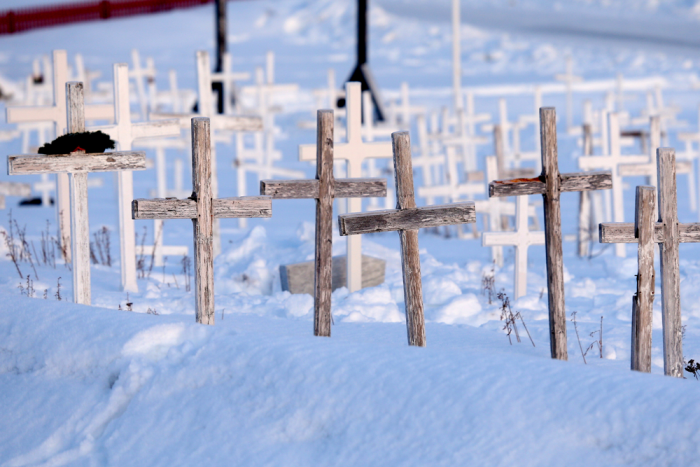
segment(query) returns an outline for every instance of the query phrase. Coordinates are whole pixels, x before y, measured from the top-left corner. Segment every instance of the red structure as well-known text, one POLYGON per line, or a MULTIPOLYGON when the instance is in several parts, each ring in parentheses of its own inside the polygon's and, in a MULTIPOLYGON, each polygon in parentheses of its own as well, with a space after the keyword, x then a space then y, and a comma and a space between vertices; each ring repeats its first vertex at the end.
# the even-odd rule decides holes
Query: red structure
POLYGON ((212 0, 97 0, 95 1, 75 2, 63 4, 14 9, 0 12, 0 35, 26 31, 33 29, 73 23, 116 18, 169 11, 175 9, 193 7, 215 2, 212 0))

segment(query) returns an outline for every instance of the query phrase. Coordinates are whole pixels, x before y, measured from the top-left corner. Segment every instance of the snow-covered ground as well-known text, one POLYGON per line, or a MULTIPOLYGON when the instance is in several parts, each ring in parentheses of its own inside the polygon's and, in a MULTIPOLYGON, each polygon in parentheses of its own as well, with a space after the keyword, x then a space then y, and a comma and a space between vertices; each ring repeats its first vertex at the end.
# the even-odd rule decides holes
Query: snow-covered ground
MULTIPOLYGON (((482 293, 481 278, 491 270, 490 251, 475 241, 421 232, 420 239, 428 348, 407 348, 398 236, 391 233, 364 236, 364 253, 387 260, 386 283, 350 295, 344 288, 333 293, 333 338, 312 337, 312 297, 280 291, 278 266, 313 258, 313 201, 274 201, 272 220, 250 219, 248 229, 238 229, 236 220, 222 220, 224 252, 215 260, 217 325, 211 328, 195 325, 193 294, 187 291, 179 257, 139 281, 140 292, 127 295, 119 289, 119 267, 93 266, 93 307, 71 305, 71 272, 60 262, 56 266, 19 264, 23 276, 32 275, 35 298, 21 295, 26 282, 0 249, 0 466, 71 465, 188 465, 203 460, 212 465, 685 465, 697 465, 700 424, 693 396, 700 382, 663 377, 660 303, 655 303, 652 376, 629 372, 631 299, 635 288, 636 248, 627 245, 628 258, 621 260, 599 245, 592 259, 577 258, 574 243, 565 242, 567 316, 575 311, 583 349, 594 343, 603 316, 603 359, 594 347, 584 364, 573 324, 567 321, 569 363, 549 360, 547 303, 543 246, 530 247, 528 294, 512 304, 521 313, 534 342, 508 343, 497 301, 482 293), (55 300, 60 276, 62 301, 55 300)), ((670 83, 663 93, 667 103, 681 106, 687 130, 697 127, 699 97, 689 84, 700 63, 689 47, 698 44, 698 7, 692 2, 591 2, 500 1, 463 3, 463 66, 465 87, 549 82, 573 57, 576 73, 590 80, 658 76, 670 83)), ((303 91, 276 120, 282 131, 275 144, 284 156, 280 165, 313 175, 314 167, 296 160, 297 144, 314 142, 314 131, 299 128, 298 121, 311 119, 311 89, 325 86, 327 68, 334 67, 340 80, 351 70, 354 58, 354 2, 347 0, 229 2, 229 41, 236 69, 249 71, 264 64, 266 50, 277 52, 276 82, 299 82, 303 91)), ((111 80, 111 63, 129 61, 132 47, 155 59, 159 88, 167 87, 167 69, 177 69, 180 87, 195 88, 194 52, 213 47, 211 6, 157 15, 48 29, 0 38, 0 74, 12 80, 24 80, 35 57, 60 47, 84 55, 87 66, 111 80)), ((402 80, 410 83, 415 103, 435 110, 451 102, 449 1, 384 0, 372 4, 370 61, 385 95, 395 96, 402 80)), ((681 248, 681 284, 685 358, 700 358, 700 246, 683 244, 681 248)), ((107 226, 112 233, 112 258, 119 258, 113 176, 98 173, 105 187, 89 190, 91 230, 107 226)), ((0 227, 9 229, 9 211, 38 249, 48 220, 55 235, 55 213, 51 207, 17 207, 18 198, 8 198, 8 210, 0 213, 0 227)), ((237 195, 233 146, 218 145, 220 196, 237 195)), ((574 137, 567 136, 561 119, 559 137, 561 171, 574 171, 580 150, 574 137)), ((165 226, 165 244, 191 244, 191 223, 171 220, 165 226)), ((577 233, 577 195, 563 194, 563 228, 566 235, 577 233)), ((495 271, 495 286, 512 296, 513 252, 507 248, 505 266, 495 271)), ((689 208, 686 177, 678 176, 680 222, 693 222, 699 216, 689 208)), ((135 172, 135 197, 147 197, 156 180, 153 171, 135 172)), ((530 96, 508 97, 511 116, 532 112, 530 96)), ((577 124, 584 98, 602 107, 604 93, 592 91, 575 95, 577 124)), ((630 179, 625 195, 627 222, 633 219, 634 188, 641 180, 630 179)), ((477 111, 497 112, 497 96, 476 97, 477 111)), ((564 114, 564 94, 544 95, 544 103, 564 114)), ((635 115, 645 104, 644 94, 624 104, 635 115)), ((2 154, 18 154, 20 141, 0 143, 2 154)), ((152 236, 152 222, 137 221, 137 233, 152 236)), ((0 180, 35 182, 38 177, 10 177, 0 172, 0 180)), ((345 253, 344 240, 335 234, 334 254, 345 253)), ((523 147, 534 148, 532 132, 523 132, 523 147)), ((14 0, 0 3, 4 9, 25 4, 14 0)), ((492 148, 480 148, 481 165, 492 148)))

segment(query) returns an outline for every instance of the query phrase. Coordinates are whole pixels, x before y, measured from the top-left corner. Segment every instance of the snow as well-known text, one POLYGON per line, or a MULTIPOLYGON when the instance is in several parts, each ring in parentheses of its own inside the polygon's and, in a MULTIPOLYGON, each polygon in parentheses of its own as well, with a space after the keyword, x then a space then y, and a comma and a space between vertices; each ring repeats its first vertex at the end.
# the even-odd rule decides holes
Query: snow
MULTIPOLYGON (((664 378, 660 303, 655 303, 651 376, 630 372, 630 311, 636 271, 636 248, 628 244, 626 260, 614 257, 611 249, 595 245, 593 258, 577 258, 574 243, 564 242, 569 362, 550 361, 544 246, 529 248, 528 294, 510 305, 521 314, 536 347, 532 346, 518 321, 522 342, 510 344, 504 332, 499 300, 482 291, 482 277, 494 273, 496 290, 512 295, 514 255, 506 247, 504 268, 491 270, 490 253, 479 241, 419 232, 428 348, 407 347, 398 234, 374 234, 363 237, 363 253, 386 260, 386 283, 351 294, 343 287, 332 294, 333 327, 331 339, 313 338, 313 298, 280 291, 279 266, 314 258, 313 200, 274 200, 272 220, 249 219, 249 229, 238 229, 236 220, 222 220, 223 253, 215 261, 216 326, 206 327, 194 324, 194 300, 178 257, 139 280, 140 292, 127 295, 120 290, 118 265, 92 267, 93 308, 71 304, 71 271, 59 261, 57 266, 20 264, 22 279, 0 246, 0 466, 81 465, 189 465, 204 460, 210 465, 421 465, 695 465, 698 454, 700 423, 694 398, 698 381, 664 378), (584 352, 594 342, 603 316, 603 358, 592 348, 583 363, 572 312, 584 352), (36 291, 31 299, 25 293, 29 273, 36 291)), ((665 102, 681 106, 687 130, 697 125, 699 98, 688 82, 700 65, 689 45, 697 45, 698 2, 653 1, 463 1, 463 83, 484 91, 476 99, 477 111, 496 112, 499 96, 507 94, 510 117, 532 112, 532 99, 522 91, 537 83, 552 83, 552 74, 563 72, 567 55, 574 59, 574 72, 597 84, 574 96, 578 123, 584 98, 601 107, 604 97, 601 82, 611 83, 618 71, 628 77, 663 80, 665 102)), ((312 89, 326 85, 326 68, 334 67, 339 82, 351 68, 354 57, 354 3, 350 0, 229 2, 229 42, 237 71, 262 66, 267 49, 277 52, 276 81, 301 83, 300 96, 286 96, 275 145, 284 154, 280 165, 314 175, 313 166, 296 160, 297 144, 314 142, 314 133, 296 124, 311 117, 312 89)), ((108 82, 114 61, 128 61, 133 46, 156 61, 159 89, 167 87, 166 70, 176 68, 180 87, 195 88, 194 51, 212 48, 211 6, 156 15, 47 29, 0 38, 0 75, 9 80, 24 80, 35 57, 58 47, 83 54, 88 68, 100 70, 108 82)), ((450 60, 449 1, 384 0, 372 3, 370 63, 386 97, 397 96, 401 80, 410 82, 413 104, 435 109, 450 103, 450 60)), ((683 243, 681 247, 681 295, 686 359, 700 357, 700 246, 683 243)), ((107 225, 112 233, 112 258, 118 258, 115 187, 112 175, 94 174, 105 186, 88 192, 92 231, 107 225)), ((18 208, 18 198, 7 197, 8 207, 38 249, 48 219, 55 232, 55 210, 43 207, 18 208)), ((220 196, 237 195, 232 146, 218 146, 220 196)), ((175 220, 165 223, 165 244, 192 244, 191 222, 175 220)), ((559 129, 561 171, 576 171, 577 142, 559 129)), ((577 233, 577 195, 563 194, 563 230, 566 235, 577 233)), ((693 222, 698 214, 690 211, 686 177, 678 176, 680 222, 693 222)), ((147 197, 156 180, 152 171, 134 173, 136 197, 147 197)), ((549 88, 543 100, 564 115, 564 95, 549 88)), ((634 115, 645 105, 643 93, 628 92, 638 98, 625 104, 634 115)), ((625 190, 626 220, 632 221, 633 189, 625 190)), ((345 254, 345 240, 335 231, 333 255, 345 254)), ((20 142, 0 142, 3 154, 18 154, 20 142)), ((152 223, 137 221, 137 232, 152 236, 152 223)), ((34 182, 40 177, 10 177, 0 172, 0 180, 34 182)), ((0 231, 9 230, 8 211, 0 212, 0 231)), ((532 131, 523 131, 523 147, 534 147, 532 131)), ((3 9, 28 4, 12 0, 0 4, 3 9)))

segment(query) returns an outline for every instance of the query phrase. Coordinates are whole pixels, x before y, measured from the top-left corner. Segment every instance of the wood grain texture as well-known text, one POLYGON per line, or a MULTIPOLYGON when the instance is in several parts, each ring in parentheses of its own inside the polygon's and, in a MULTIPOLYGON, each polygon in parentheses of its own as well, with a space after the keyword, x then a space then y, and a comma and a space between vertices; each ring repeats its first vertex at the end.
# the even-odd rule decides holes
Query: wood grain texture
POLYGON ((214 259, 213 240, 213 211, 211 177, 212 179, 211 166, 210 125, 209 118, 192 118, 191 126, 192 138, 192 159, 193 195, 196 199, 196 217, 192 220, 194 235, 195 308, 197 323, 213 325, 215 321, 214 286, 213 263, 214 259))
MULTIPOLYGON (((400 238, 405 309, 408 338, 408 344, 412 346, 425 346, 426 342, 420 262, 418 236, 418 230, 404 228, 399 231, 400 238)), ((397 199, 397 208, 400 213, 406 212, 413 213, 420 211, 416 208, 411 158, 410 141, 408 132, 394 132, 392 136, 397 199)))
POLYGON ((666 375, 677 377, 683 377, 682 330, 680 295, 679 247, 679 232, 677 212, 677 199, 675 165, 675 151, 670 148, 660 148, 657 150, 659 219, 663 226, 664 242, 660 244, 661 268, 663 341, 664 349, 664 371, 666 375))
MULTIPOLYGON (((280 273, 281 287, 283 291, 288 291, 293 294, 305 294, 314 295, 315 260, 311 261, 284 265, 280 265, 280 273)), ((362 257, 362 272, 363 270, 362 288, 373 287, 384 283, 385 277, 386 262, 380 259, 364 255, 362 257)), ((331 290, 333 291, 341 287, 347 287, 347 257, 343 255, 332 257, 332 279, 331 290)))
POLYGON ((0 195, 11 196, 31 196, 31 185, 26 183, 12 182, 0 181, 0 195))
MULTIPOLYGON (((165 199, 137 199, 132 201, 132 218, 136 220, 151 219, 195 219, 197 215, 197 202, 192 199, 179 199, 167 198, 165 199)), ((213 217, 218 218, 266 218, 272 216, 271 197, 265 196, 252 196, 248 197, 218 198, 213 200, 213 217)))
POLYGON ((637 290, 633 298, 633 305, 631 343, 631 369, 644 372, 651 373, 652 331, 652 321, 655 280, 654 263, 655 188, 651 186, 638 186, 636 190, 635 211, 635 229, 638 240, 638 261, 637 290))
POLYGON ((93 154, 49 156, 41 155, 14 155, 8 156, 8 174, 13 175, 51 173, 76 173, 99 172, 130 170, 146 170, 146 159, 145 152, 130 151, 117 152, 93 154))
MULTIPOLYGON (((655 164, 621 164, 618 168, 619 174, 624 177, 639 176, 649 176, 653 173, 656 173, 656 169, 655 164)), ((676 173, 687 174, 692 172, 693 166, 692 161, 676 161, 676 173)))
MULTIPOLYGON (((599 239, 600 243, 637 243, 638 239, 635 236, 635 227, 633 223, 601 223, 599 226, 599 239)), ((700 243, 700 223, 692 223, 682 224, 678 223, 679 235, 679 243, 700 243)), ((663 224, 657 221, 654 226, 654 243, 664 243, 665 239, 664 235, 663 224)))
POLYGON ((463 202, 444 205, 439 205, 400 210, 385 210, 362 213, 340 215, 338 218, 341 235, 352 235, 368 233, 405 230, 416 230, 421 228, 468 223, 476 222, 476 212, 474 202, 463 202))
MULTIPOLYGON (((594 172, 567 173, 560 175, 560 188, 561 192, 570 192, 599 190, 612 188, 612 173, 609 171, 598 171, 594 172)), ((521 178, 506 180, 499 180, 490 182, 489 187, 489 197, 503 197, 524 195, 531 194, 545 194, 546 190, 545 183, 541 176, 533 178, 521 178)))
MULTIPOLYGON (((70 181, 71 211, 71 235, 73 256, 72 261, 73 285, 73 298, 75 303, 91 305, 90 239, 89 226, 87 179, 87 173, 71 174, 70 181)), ((66 88, 68 133, 85 132, 83 87, 82 83, 68 82, 66 88)))
POLYGON ((317 166, 316 177, 318 193, 316 201, 315 259, 314 276, 314 335, 330 337, 331 333, 332 254, 332 230, 333 200, 335 193, 333 170, 334 113, 329 110, 319 110, 317 114, 317 166))
MULTIPOLYGON (((315 199, 319 197, 319 180, 261 180, 260 185, 260 194, 272 196, 275 199, 315 199)), ((385 197, 387 192, 386 179, 382 178, 347 178, 343 179, 335 179, 334 186, 334 198, 385 197)))
POLYGON ((541 149, 542 153, 542 177, 545 184, 545 192, 543 196, 545 228, 546 262, 547 274, 551 356, 556 359, 567 360, 568 356, 567 347, 566 319, 561 221, 560 192, 563 181, 560 177, 558 167, 558 154, 556 128, 556 113, 554 108, 540 108, 541 149))
MULTIPOLYGON (((217 115, 212 118, 210 123, 214 130, 224 130, 244 132, 258 132, 263 131, 263 123, 261 117, 255 116, 241 116, 217 115)), ((187 128, 191 123, 191 118, 200 118, 198 114, 185 114, 171 113, 155 112, 149 114, 150 120, 177 119, 182 128, 187 128)))

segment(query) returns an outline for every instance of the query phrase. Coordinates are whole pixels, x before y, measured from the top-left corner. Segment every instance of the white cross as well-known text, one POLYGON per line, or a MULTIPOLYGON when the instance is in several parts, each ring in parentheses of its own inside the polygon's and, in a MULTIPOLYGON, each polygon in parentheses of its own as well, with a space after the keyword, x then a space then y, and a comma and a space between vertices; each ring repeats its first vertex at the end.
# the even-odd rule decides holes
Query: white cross
POLYGON ((566 72, 563 74, 555 74, 555 80, 564 82, 566 86, 566 96, 567 126, 567 130, 573 128, 573 84, 584 81, 582 78, 573 74, 573 61, 571 56, 567 56, 566 61, 566 72))
MULTIPOLYGON (((370 90, 362 92, 363 127, 363 137, 366 142, 374 142, 375 137, 390 137, 392 133, 400 130, 392 125, 375 125, 374 118, 374 107, 370 90)), ((390 162, 383 174, 377 167, 377 160, 373 158, 367 161, 367 177, 375 177, 389 175, 393 178, 393 169, 390 162)), ((392 209, 392 200, 395 199, 393 190, 388 187, 392 184, 388 183, 384 209, 392 209)), ((367 208, 368 211, 383 209, 377 204, 378 198, 370 198, 367 208)), ((347 199, 338 199, 339 203, 347 204, 347 199)))
MULTIPOLYGON (((578 158, 579 166, 582 170, 605 169, 612 170, 612 184, 613 218, 614 222, 624 222, 623 176, 620 170, 620 166, 624 164, 645 164, 649 162, 649 155, 621 155, 620 138, 619 118, 616 113, 609 114, 610 132, 610 155, 606 156, 587 156, 578 158)), ((617 257, 626 257, 625 244, 616 244, 615 249, 617 257)))
MULTIPOLYGON (((413 168, 420 167, 422 175, 422 187, 429 187, 434 185, 434 181, 438 179, 439 175, 439 169, 445 166, 445 156, 433 152, 433 146, 431 143, 427 127, 425 115, 419 115, 417 118, 417 124, 420 156, 416 156, 412 157, 412 164, 413 168)), ((435 202, 433 197, 426 197, 426 203, 432 206, 435 202)))
POLYGON ((460 184, 458 177, 459 172, 457 166, 454 147, 447 147, 445 153, 445 176, 446 180, 444 185, 438 185, 419 187, 417 192, 418 196, 426 198, 441 197, 447 198, 447 202, 454 202, 465 197, 471 198, 475 195, 481 195, 485 194, 485 185, 483 180, 474 182, 468 180, 460 184))
POLYGON ((512 232, 486 232, 482 233, 482 246, 515 246, 514 284, 515 299, 519 298, 527 294, 527 269, 528 247, 531 245, 541 245, 545 244, 545 240, 544 231, 530 231, 528 225, 529 216, 528 209, 528 195, 517 196, 516 205, 516 230, 512 232))
MULTIPOLYGON (((146 68, 142 67, 138 49, 132 49, 132 69, 129 73, 129 77, 135 80, 141 115, 141 119, 145 121, 148 119, 149 104, 153 96, 149 97, 146 92, 144 81, 145 79, 150 91, 154 90, 156 72, 153 59, 149 57, 146 61, 146 68)), ((151 107, 151 111, 156 110, 151 107)))
MULTIPOLYGON (((48 106, 6 107, 6 122, 13 123, 54 122, 54 136, 62 135, 67 127, 65 86, 66 86, 68 70, 66 50, 53 50, 53 104, 48 106)), ((57 202, 60 238, 66 240, 64 247, 66 261, 70 262, 71 256, 70 199, 68 173, 58 173, 57 178, 57 202)), ((85 120, 112 120, 114 113, 113 105, 85 105, 85 120)))
MULTIPOLYGON (((334 159, 347 159, 348 178, 362 178, 362 164, 365 159, 376 158, 393 158, 392 144, 388 142, 379 142, 365 143, 362 139, 361 83, 350 82, 346 84, 346 110, 347 114, 346 123, 347 142, 335 144, 334 149, 334 159)), ((348 270, 347 279, 348 289, 353 292, 361 289, 362 280, 361 261, 361 235, 348 237, 348 270)), ((316 161, 316 144, 299 145, 299 159, 303 161, 316 161)), ((350 213, 362 212, 362 198, 349 198, 348 209, 350 213)))
MULTIPOLYGON (((115 64, 113 68, 114 78, 115 125, 90 128, 94 131, 99 130, 107 134, 118 143, 120 151, 131 151, 134 140, 147 138, 180 135, 180 129, 178 120, 164 120, 152 122, 131 123, 129 88, 129 72, 127 64, 115 64)), ((133 193, 133 175, 131 171, 119 171, 117 175, 118 184, 121 270, 121 284, 124 291, 138 292, 136 265, 136 249, 134 224, 131 213, 131 202, 134 198, 133 193)))
POLYGON ((221 72, 217 72, 211 73, 212 82, 219 82, 223 83, 224 101, 224 113, 229 115, 233 114, 232 99, 237 81, 246 81, 250 79, 250 73, 244 72, 234 72, 232 68, 232 58, 230 53, 226 52, 223 57, 223 68, 221 72))
POLYGON ((31 188, 29 184, 24 183, 10 182, 0 181, 0 209, 5 209, 5 196, 21 196, 25 197, 31 195, 31 188))

